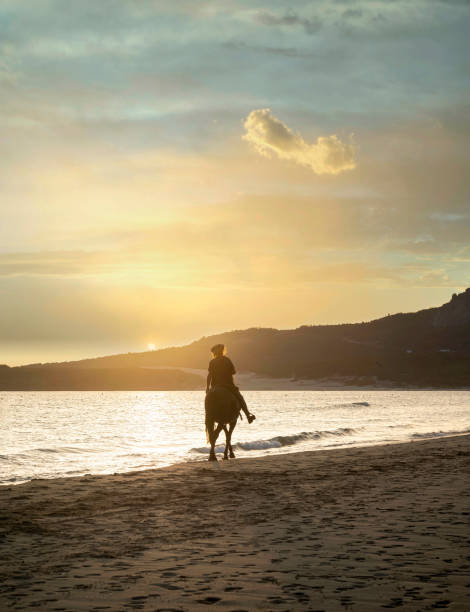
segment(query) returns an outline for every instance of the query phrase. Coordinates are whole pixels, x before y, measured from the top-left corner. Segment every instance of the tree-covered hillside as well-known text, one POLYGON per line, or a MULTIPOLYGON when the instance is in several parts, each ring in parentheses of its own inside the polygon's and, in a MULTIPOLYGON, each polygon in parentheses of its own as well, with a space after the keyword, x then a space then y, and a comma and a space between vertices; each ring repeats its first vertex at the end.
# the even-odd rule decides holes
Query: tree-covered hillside
MULTIPOLYGON (((413 313, 400 313, 365 323, 336 325, 303 326, 293 330, 283 330, 258 328, 228 332, 200 339, 186 346, 141 353, 134 353, 56 364, 53 368, 82 369, 132 369, 157 366, 171 368, 205 368, 208 362, 210 347, 220 341, 228 346, 229 354, 236 363, 239 371, 251 371, 263 376, 305 379, 352 377, 356 382, 365 384, 374 380, 426 386, 470 386, 470 288, 442 306, 413 313)), ((38 364, 10 370, 35 370, 48 369, 52 364, 38 364)))

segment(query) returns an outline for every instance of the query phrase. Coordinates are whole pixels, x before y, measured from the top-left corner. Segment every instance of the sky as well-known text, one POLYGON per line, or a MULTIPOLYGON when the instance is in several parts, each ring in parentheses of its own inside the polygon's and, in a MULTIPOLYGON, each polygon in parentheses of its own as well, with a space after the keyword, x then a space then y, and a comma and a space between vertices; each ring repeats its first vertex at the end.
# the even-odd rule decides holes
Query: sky
POLYGON ((315 2, 158 0, 0 0, 0 363, 16 364, 64 360, 182 344, 217 332, 254 327, 294 328, 300 325, 366 321, 383 315, 440 305, 470 285, 470 151, 468 145, 470 130, 470 2, 463 0, 319 0, 315 2))

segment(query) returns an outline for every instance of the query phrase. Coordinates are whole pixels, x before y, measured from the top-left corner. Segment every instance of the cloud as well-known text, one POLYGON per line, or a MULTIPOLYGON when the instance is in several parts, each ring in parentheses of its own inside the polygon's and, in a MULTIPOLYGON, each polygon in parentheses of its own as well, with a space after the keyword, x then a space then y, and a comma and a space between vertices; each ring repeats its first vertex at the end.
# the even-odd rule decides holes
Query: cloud
POLYGON ((123 258, 114 252, 58 251, 44 251, 40 252, 17 252, 0 254, 0 277, 31 276, 51 276, 72 277, 79 275, 103 275, 116 272, 123 263, 123 258))
POLYGON ((242 137, 252 144, 256 151, 262 155, 269 157, 273 154, 280 158, 292 161, 300 165, 309 167, 317 174, 338 174, 346 170, 351 170, 356 167, 355 154, 355 148, 352 142, 344 143, 335 135, 317 137, 317 142, 312 144, 305 142, 301 135, 294 132, 272 114, 269 108, 251 111, 244 124, 247 133, 242 137))
POLYGON ((97 233, 93 240, 101 249, 0 253, 0 285, 9 278, 54 279, 80 283, 108 283, 122 286, 139 285, 168 290, 206 291, 213 288, 228 290, 286 290, 319 283, 342 284, 361 283, 397 286, 436 286, 436 277, 427 275, 442 269, 448 278, 440 278, 441 286, 463 286, 466 282, 470 250, 463 250, 468 244, 468 225, 460 237, 449 234, 447 238, 436 240, 431 236, 443 234, 447 222, 430 221, 428 216, 404 211, 395 215, 369 210, 359 198, 266 197, 247 195, 231 202, 202 205, 182 207, 166 218, 147 226, 123 228, 97 233))
POLYGON ((348 18, 356 18, 360 17, 364 14, 363 13, 361 9, 348 9, 343 12, 343 17, 348 18))
POLYGON ((250 44, 244 41, 238 40, 231 40, 222 43, 224 47, 228 49, 262 53, 294 58, 311 58, 311 53, 305 51, 301 51, 295 47, 287 47, 268 45, 250 44))
POLYGON ((266 10, 257 12, 255 18, 258 23, 267 26, 302 26, 307 34, 314 34, 321 28, 322 23, 318 18, 314 19, 311 19, 300 17, 294 10, 290 9, 282 16, 276 14, 266 10))
POLYGON ((415 281, 415 285, 419 286, 430 287, 453 287, 457 284, 455 279, 450 279, 448 275, 445 270, 440 269, 438 270, 431 270, 427 271, 423 274, 415 281))

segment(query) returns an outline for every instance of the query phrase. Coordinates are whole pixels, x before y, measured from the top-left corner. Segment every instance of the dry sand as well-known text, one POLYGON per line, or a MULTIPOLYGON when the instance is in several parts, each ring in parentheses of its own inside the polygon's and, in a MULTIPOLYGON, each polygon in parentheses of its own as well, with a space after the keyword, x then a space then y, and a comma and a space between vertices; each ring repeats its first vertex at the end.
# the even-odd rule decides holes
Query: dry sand
POLYGON ((24 485, 0 488, 1 525, 0 609, 81 610, 273 610, 376 611, 384 609, 470 611, 470 461, 470 435, 404 444, 301 453, 226 462, 187 464, 156 470, 128 474, 34 481, 24 485))

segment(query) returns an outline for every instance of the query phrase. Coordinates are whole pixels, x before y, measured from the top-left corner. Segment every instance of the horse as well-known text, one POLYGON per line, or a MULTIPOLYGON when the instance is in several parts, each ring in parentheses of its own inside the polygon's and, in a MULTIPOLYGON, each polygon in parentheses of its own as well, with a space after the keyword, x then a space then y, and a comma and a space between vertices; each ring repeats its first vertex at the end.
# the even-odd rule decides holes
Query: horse
POLYGON ((224 460, 235 457, 231 443, 231 437, 239 416, 241 408, 239 402, 232 392, 228 389, 217 385, 206 394, 205 405, 205 422, 207 443, 210 443, 210 448, 209 461, 217 461, 214 448, 218 437, 223 428, 225 432, 226 440, 224 455, 224 460))

